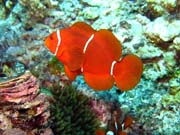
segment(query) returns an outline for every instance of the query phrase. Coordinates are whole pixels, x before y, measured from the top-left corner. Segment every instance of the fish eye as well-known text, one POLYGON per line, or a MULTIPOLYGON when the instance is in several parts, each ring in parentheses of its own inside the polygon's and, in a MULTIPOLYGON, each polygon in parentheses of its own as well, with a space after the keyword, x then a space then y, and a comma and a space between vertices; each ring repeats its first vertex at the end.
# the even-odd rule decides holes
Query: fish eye
POLYGON ((50 39, 53 40, 53 36, 51 35, 50 34, 50 39))

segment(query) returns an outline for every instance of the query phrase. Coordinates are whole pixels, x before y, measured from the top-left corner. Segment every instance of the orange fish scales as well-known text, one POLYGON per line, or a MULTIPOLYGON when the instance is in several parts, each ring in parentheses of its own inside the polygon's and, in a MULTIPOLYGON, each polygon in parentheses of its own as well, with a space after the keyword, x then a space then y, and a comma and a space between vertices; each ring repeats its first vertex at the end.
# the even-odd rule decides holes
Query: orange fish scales
POLYGON ((83 63, 84 54, 83 53, 79 48, 71 47, 70 48, 63 51, 61 57, 59 57, 60 61, 70 69, 68 70, 74 71, 80 69, 83 63))
POLYGON ((133 122, 133 120, 129 115, 125 118, 124 123, 124 129, 125 129, 131 125, 133 122))
POLYGON ((111 66, 112 62, 119 59, 121 55, 121 50, 122 50, 121 46, 119 42, 112 33, 106 30, 100 30, 94 34, 94 38, 92 40, 89 44, 86 51, 85 59, 83 67, 84 71, 93 73, 98 74, 110 74, 111 66))
POLYGON ((59 32, 61 32, 61 47, 64 49, 68 49, 70 46, 71 48, 74 47, 78 48, 82 50, 84 46, 84 43, 85 45, 87 39, 85 38, 81 38, 85 35, 83 35, 77 31, 73 30, 73 31, 69 28, 65 29, 63 29, 59 32))

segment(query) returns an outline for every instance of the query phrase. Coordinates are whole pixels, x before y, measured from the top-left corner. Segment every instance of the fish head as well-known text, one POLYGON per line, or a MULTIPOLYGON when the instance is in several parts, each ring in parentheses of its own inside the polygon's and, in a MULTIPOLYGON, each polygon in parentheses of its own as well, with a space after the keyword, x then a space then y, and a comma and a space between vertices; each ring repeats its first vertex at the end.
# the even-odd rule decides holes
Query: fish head
POLYGON ((56 32, 51 33, 49 36, 46 37, 44 43, 47 48, 54 54, 55 54, 56 49, 58 42, 58 40, 56 32))

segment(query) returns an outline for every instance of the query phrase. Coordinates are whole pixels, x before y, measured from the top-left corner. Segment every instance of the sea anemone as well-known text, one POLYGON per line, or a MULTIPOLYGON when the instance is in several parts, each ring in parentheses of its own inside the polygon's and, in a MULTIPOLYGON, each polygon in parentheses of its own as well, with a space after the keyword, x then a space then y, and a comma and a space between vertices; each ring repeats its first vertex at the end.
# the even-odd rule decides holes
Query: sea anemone
POLYGON ((52 88, 52 92, 54 96, 54 101, 51 106, 51 112, 52 120, 51 129, 52 127, 54 133, 56 134, 67 135, 94 135, 96 130, 98 126, 98 120, 96 115, 91 108, 91 106, 90 99, 86 96, 81 93, 71 86, 68 85, 63 88, 59 86, 55 86, 52 88))

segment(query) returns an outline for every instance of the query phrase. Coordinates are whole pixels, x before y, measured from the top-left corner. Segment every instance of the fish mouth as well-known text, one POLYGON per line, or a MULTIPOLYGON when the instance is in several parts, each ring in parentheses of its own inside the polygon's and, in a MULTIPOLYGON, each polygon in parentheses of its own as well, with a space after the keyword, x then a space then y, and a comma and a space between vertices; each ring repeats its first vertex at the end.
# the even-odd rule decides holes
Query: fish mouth
POLYGON ((44 40, 44 44, 48 49, 50 45, 49 39, 48 41, 48 37, 47 36, 44 40))

